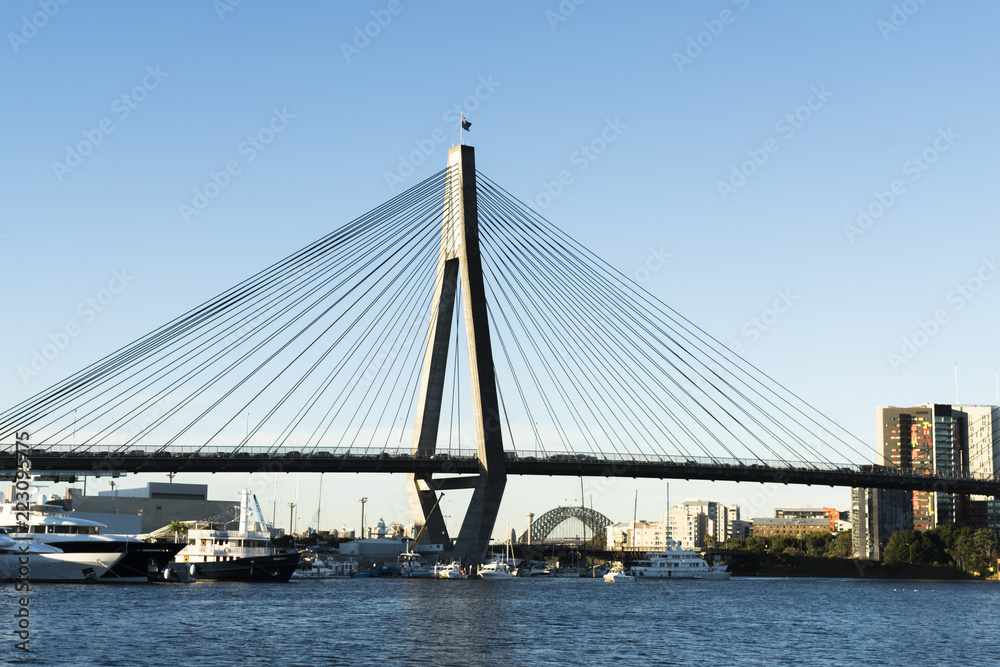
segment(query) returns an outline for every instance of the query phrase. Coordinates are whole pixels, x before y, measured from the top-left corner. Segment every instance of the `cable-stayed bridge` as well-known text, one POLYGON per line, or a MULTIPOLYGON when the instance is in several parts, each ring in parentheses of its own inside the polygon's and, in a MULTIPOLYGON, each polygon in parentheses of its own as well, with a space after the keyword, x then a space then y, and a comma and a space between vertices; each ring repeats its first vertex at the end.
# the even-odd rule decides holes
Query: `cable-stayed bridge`
POLYGON ((405 472, 416 523, 426 525, 430 540, 452 544, 437 502, 441 490, 470 489, 473 495, 455 546, 456 554, 475 561, 486 550, 508 474, 654 477, 899 488, 998 495, 1000 482, 986 475, 902 470, 873 464, 878 454, 802 399, 621 274, 476 169, 471 146, 452 148, 447 168, 364 215, 0 415, 0 467, 13 471, 16 434, 31 433, 24 450, 35 472, 78 474, 125 472, 405 472))

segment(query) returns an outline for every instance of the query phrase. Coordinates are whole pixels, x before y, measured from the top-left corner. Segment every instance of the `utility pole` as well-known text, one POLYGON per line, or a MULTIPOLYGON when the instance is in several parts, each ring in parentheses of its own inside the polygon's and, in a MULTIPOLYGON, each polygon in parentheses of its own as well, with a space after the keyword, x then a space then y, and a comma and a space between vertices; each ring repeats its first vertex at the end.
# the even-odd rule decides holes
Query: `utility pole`
POLYGON ((365 505, 368 500, 367 497, 362 497, 359 501, 361 504, 361 531, 359 539, 364 539, 364 521, 365 505))
POLYGON ((290 511, 290 521, 289 525, 290 525, 289 531, 292 536, 293 542, 294 545, 294 509, 297 505, 293 502, 288 504, 290 511))

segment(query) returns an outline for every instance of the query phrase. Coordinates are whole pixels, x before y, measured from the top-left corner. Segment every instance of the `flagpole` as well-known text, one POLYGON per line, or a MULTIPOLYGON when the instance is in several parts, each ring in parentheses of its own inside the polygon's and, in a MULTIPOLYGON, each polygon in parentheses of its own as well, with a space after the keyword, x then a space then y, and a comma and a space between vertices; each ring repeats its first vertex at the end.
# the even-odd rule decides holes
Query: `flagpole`
POLYGON ((459 146, 463 144, 463 135, 464 125, 462 121, 464 120, 464 116, 463 111, 462 113, 460 109, 460 142, 459 146))

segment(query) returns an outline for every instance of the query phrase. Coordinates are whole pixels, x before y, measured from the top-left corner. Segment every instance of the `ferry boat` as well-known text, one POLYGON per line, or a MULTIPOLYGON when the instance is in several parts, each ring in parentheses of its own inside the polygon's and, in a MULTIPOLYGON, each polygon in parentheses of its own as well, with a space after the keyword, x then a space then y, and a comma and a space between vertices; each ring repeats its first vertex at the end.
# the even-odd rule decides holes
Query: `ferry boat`
POLYGON ((236 531, 222 528, 188 529, 188 543, 176 556, 175 564, 188 568, 192 576, 199 580, 288 582, 300 562, 300 554, 296 551, 275 553, 272 547, 270 532, 259 513, 254 531, 250 529, 251 499, 254 495, 248 490, 242 490, 239 523, 236 531))
POLYGON ((648 559, 639 561, 632 566, 631 570, 638 578, 699 579, 728 579, 731 575, 727 570, 727 566, 722 564, 710 565, 695 551, 684 550, 679 543, 668 539, 665 551, 658 552, 646 552, 648 559))
POLYGON ((605 582, 614 583, 618 583, 635 581, 635 577, 626 573, 622 563, 615 563, 603 578, 605 582))
POLYGON ((30 503, 26 513, 22 503, 20 512, 14 503, 6 502, 0 504, 0 527, 10 533, 15 539, 26 540, 53 547, 64 554, 77 554, 85 561, 97 559, 106 566, 100 568, 99 580, 129 583, 144 582, 161 578, 175 556, 184 546, 179 544, 146 542, 133 536, 102 534, 105 524, 75 517, 61 506, 46 503, 43 496, 38 503, 30 503))
POLYGON ((22 540, 16 539, 4 530, 0 528, 0 581, 5 582, 16 581, 65 583, 70 582, 95 582, 107 572, 120 557, 120 554, 112 554, 110 558, 104 553, 66 553, 56 547, 31 540, 22 540))

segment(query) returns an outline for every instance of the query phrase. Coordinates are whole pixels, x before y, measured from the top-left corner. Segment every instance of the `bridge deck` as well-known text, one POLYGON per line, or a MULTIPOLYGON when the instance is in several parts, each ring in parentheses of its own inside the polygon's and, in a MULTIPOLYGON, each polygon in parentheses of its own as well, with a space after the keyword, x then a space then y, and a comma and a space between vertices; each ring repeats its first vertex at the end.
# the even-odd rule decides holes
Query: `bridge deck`
MULTIPOLYGON (((674 460, 663 456, 634 459, 569 453, 505 452, 508 475, 527 475, 613 477, 702 480, 899 489, 1000 496, 1000 483, 997 479, 926 474, 905 470, 857 464, 827 465, 799 462, 752 462, 735 459, 698 459, 674 460)), ((353 473, 430 473, 449 475, 478 474, 481 466, 474 452, 419 457, 404 453, 363 453, 356 450, 305 453, 287 452, 205 450, 194 447, 174 447, 167 451, 73 451, 69 446, 59 445, 23 451, 34 474, 64 472, 79 475, 109 475, 115 473, 158 473, 175 472, 208 473, 336 472, 353 473)), ((13 446, 5 446, 0 454, 0 471, 14 471, 17 465, 13 446)))

